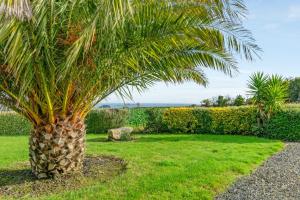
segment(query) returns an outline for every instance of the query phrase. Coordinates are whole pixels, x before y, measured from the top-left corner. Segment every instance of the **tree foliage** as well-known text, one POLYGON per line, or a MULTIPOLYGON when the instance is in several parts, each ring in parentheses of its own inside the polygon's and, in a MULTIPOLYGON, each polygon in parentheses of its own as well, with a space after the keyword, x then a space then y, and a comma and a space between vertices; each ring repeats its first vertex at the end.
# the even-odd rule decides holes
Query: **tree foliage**
POLYGON ((246 7, 241 0, 164 0, 160 1, 154 0, 75 0, 71 1, 49 0, 1 0, 0 33, 0 103, 24 115, 36 125, 54 123, 58 117, 84 118, 93 106, 115 92, 123 97, 130 97, 132 88, 142 91, 157 81, 176 83, 181 83, 185 81, 194 81, 199 84, 206 85, 207 81, 204 70, 208 68, 221 71, 228 75, 237 70, 237 62, 234 56, 238 54, 248 60, 252 60, 260 50, 250 32, 243 27, 242 20, 247 13, 246 7))
POLYGON ((242 95, 238 95, 234 100, 233 105, 236 106, 240 106, 245 105, 246 102, 244 97, 242 95))
POLYGON ((295 78, 290 80, 289 81, 289 101, 292 102, 299 102, 300 98, 300 78, 298 77, 295 78))
POLYGON ((231 103, 231 98, 229 97, 225 97, 221 95, 217 97, 216 103, 215 105, 219 107, 225 107, 230 105, 231 103))

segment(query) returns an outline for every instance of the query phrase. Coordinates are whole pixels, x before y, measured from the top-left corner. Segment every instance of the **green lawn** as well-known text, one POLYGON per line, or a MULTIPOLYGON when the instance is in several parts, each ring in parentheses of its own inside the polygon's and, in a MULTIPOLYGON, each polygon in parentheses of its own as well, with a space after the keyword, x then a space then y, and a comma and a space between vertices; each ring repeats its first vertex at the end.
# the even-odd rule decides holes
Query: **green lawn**
MULTIPOLYGON (((162 200, 171 199, 211 199, 217 194, 225 190, 238 177, 242 175, 248 174, 271 155, 280 150, 284 146, 281 142, 252 137, 230 136, 192 135, 138 135, 137 140, 133 142, 118 143, 104 142, 105 135, 90 135, 87 137, 88 145, 87 154, 112 155, 123 158, 128 162, 128 169, 126 173, 106 183, 99 183, 95 182, 93 186, 79 190, 44 197, 41 199, 85 199, 89 200, 108 199, 115 199, 117 200, 126 199, 130 200, 135 199, 164 199, 162 200)), ((14 165, 18 162, 27 160, 27 137, 23 136, 9 137, 2 136, 0 139, 0 169, 6 168, 14 165)))

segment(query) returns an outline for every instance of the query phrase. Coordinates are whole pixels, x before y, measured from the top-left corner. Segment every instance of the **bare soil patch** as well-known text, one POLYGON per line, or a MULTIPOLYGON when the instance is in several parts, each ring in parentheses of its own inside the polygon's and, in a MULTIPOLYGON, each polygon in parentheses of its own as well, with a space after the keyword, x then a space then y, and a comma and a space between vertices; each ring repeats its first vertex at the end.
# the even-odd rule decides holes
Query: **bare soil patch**
POLYGON ((87 187, 96 182, 106 182, 121 174, 125 172, 127 164, 124 160, 119 158, 107 156, 89 156, 85 158, 84 163, 83 173, 75 175, 66 175, 62 177, 54 179, 45 179, 39 180, 35 178, 31 171, 29 162, 19 163, 14 168, 6 169, 0 169, 0 197, 11 197, 19 199, 23 197, 36 197, 44 195, 77 189, 87 187))

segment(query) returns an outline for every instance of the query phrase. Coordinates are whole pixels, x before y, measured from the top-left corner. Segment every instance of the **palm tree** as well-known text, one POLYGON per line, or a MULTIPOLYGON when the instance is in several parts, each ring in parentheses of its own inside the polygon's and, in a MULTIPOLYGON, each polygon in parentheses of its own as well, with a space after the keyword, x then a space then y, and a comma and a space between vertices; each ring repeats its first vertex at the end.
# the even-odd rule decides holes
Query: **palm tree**
POLYGON ((208 82, 203 71, 208 68, 221 71, 228 75, 237 70, 237 63, 234 55, 241 54, 246 60, 252 60, 260 49, 256 44, 249 31, 243 27, 242 20, 247 12, 246 8, 241 0, 191 0, 187 1, 177 0, 108 0, 75 0, 71 1, 49 0, 1 0, 0 33, 0 103, 28 118, 34 126, 30 138, 30 161, 33 173, 39 178, 53 177, 68 173, 80 171, 83 163, 85 144, 84 140, 85 132, 84 120, 87 114, 93 107, 111 94, 116 93, 123 97, 131 97, 130 92, 133 88, 142 91, 157 81, 176 83, 181 83, 185 81, 194 81, 199 84, 204 85, 208 82))
POLYGON ((250 76, 250 80, 248 84, 249 92, 249 96, 251 94, 254 105, 256 105, 258 111, 259 117, 258 119, 259 127, 264 128, 267 121, 269 121, 273 114, 275 112, 280 110, 287 99, 288 93, 288 81, 281 76, 277 75, 270 75, 272 76, 267 75, 262 72, 258 72, 250 76))

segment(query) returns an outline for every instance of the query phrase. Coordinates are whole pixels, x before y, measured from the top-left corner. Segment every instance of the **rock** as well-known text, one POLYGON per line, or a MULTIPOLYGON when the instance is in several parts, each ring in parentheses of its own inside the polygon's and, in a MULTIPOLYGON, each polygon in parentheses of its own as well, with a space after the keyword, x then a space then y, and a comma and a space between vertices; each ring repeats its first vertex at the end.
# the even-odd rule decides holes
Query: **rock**
POLYGON ((121 127, 123 128, 114 129, 110 129, 108 132, 108 139, 112 141, 130 141, 132 139, 131 136, 132 131, 133 133, 133 128, 129 127, 121 127))

